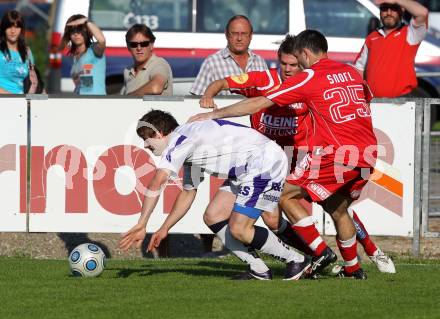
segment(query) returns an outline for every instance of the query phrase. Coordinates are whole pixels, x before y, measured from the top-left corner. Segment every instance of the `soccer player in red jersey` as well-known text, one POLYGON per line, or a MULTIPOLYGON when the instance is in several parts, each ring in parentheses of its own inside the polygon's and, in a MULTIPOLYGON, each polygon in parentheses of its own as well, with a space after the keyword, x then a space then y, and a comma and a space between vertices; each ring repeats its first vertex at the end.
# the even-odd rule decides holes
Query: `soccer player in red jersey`
MULTIPOLYGON (((252 114, 275 104, 285 106, 300 102, 306 103, 316 124, 316 133, 313 139, 314 150, 305 157, 285 185, 284 196, 279 202, 286 212, 293 211, 295 215, 304 210, 299 200, 308 194, 312 200, 321 204, 334 220, 337 233, 337 243, 344 261, 344 268, 340 275, 362 279, 367 278, 358 262, 356 250, 356 241, 355 226, 347 211, 348 207, 354 199, 358 198, 374 165, 376 152, 376 139, 373 132, 369 103, 372 97, 368 87, 356 70, 351 66, 327 59, 328 44, 324 36, 316 30, 305 30, 296 37, 294 53, 304 71, 288 79, 278 88, 267 93, 262 97, 251 98, 212 112, 193 116, 190 120, 228 117, 252 114)), ((318 238, 310 244, 318 248, 323 241, 318 238)), ((311 225, 305 224, 297 227, 307 229, 311 225)), ((319 261, 316 267, 320 267, 319 261)))
MULTIPOLYGON (((296 103, 287 107, 282 107, 275 105, 251 115, 251 126, 275 141, 284 148, 286 152, 292 159, 292 168, 296 167, 296 160, 303 158, 307 151, 311 151, 313 146, 311 142, 314 129, 310 114, 305 105, 301 103, 296 103), (294 108, 297 116, 293 115, 290 108, 294 108)), ((278 59, 280 67, 279 74, 277 69, 273 68, 266 71, 253 71, 236 76, 232 76, 212 82, 206 90, 200 101, 201 108, 216 108, 213 98, 222 90, 228 89, 232 92, 241 94, 247 97, 262 96, 266 93, 278 88, 286 79, 297 74, 301 71, 297 60, 293 53, 295 37, 288 34, 278 49, 278 59)), ((266 224, 281 238, 287 243, 307 254, 314 256, 317 261, 326 256, 328 260, 334 258, 331 251, 322 239, 314 226, 312 218, 307 215, 289 216, 295 223, 293 227, 288 221, 281 217, 279 222, 267 219, 263 214, 266 224), (303 237, 298 237, 297 232, 309 239, 306 245, 303 237), (297 230, 292 233, 292 229, 297 230)), ((356 238, 362 245, 366 253, 381 272, 395 273, 394 264, 390 258, 380 250, 372 240, 355 211, 349 212, 353 219, 356 230, 356 238)))

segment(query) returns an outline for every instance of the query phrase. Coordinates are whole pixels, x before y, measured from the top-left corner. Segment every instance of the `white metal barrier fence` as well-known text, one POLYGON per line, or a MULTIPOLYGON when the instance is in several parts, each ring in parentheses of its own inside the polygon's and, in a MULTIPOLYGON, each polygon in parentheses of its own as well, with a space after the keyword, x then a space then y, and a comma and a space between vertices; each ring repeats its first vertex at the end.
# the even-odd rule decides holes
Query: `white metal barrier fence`
POLYGON ((421 199, 422 203, 421 230, 422 236, 427 237, 440 237, 440 232, 430 231, 429 225, 431 219, 440 217, 440 132, 434 131, 432 129, 434 123, 432 123, 431 112, 433 107, 437 107, 440 103, 440 99, 424 99, 423 104, 423 112, 424 116, 423 129, 423 143, 422 154, 423 168, 421 176, 422 182, 422 195, 421 199))

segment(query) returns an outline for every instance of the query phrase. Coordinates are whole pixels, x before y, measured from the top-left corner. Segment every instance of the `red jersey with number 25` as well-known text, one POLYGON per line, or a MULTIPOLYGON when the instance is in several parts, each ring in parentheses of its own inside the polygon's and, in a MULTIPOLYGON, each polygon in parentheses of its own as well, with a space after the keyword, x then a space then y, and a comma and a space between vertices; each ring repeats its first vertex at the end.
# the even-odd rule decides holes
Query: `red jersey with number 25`
POLYGON ((313 115, 316 125, 317 134, 314 139, 314 145, 324 147, 323 154, 327 154, 337 162, 359 167, 371 167, 374 163, 377 142, 373 130, 369 105, 372 95, 366 83, 356 69, 346 64, 322 58, 308 69, 284 81, 278 89, 265 93, 266 97, 278 105, 287 105, 300 102, 305 103, 313 115))
MULTIPOLYGON (((311 122, 307 107, 301 103, 295 103, 285 107, 281 107, 277 105, 259 111, 251 116, 251 126, 266 136, 274 140, 282 147, 289 146, 302 147, 309 146, 309 142, 313 134, 311 122)), ((236 76, 231 76, 225 78, 228 83, 230 91, 241 94, 247 97, 251 97, 264 96, 264 94, 279 87, 282 83, 276 68, 271 68, 270 70, 262 71, 253 71, 236 76)))

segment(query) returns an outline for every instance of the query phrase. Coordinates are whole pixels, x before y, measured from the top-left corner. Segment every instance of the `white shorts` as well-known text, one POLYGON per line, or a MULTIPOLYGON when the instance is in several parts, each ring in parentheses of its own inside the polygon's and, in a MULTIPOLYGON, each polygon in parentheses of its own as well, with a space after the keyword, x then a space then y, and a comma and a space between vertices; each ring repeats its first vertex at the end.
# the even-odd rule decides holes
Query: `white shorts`
POLYGON ((233 209, 233 211, 243 214, 251 218, 256 219, 261 215, 263 211, 272 212, 276 209, 279 201, 285 179, 288 172, 288 163, 287 158, 283 150, 274 142, 267 144, 264 151, 257 154, 248 160, 248 164, 244 172, 235 179, 229 179, 225 181, 220 190, 231 192, 237 196, 233 209))

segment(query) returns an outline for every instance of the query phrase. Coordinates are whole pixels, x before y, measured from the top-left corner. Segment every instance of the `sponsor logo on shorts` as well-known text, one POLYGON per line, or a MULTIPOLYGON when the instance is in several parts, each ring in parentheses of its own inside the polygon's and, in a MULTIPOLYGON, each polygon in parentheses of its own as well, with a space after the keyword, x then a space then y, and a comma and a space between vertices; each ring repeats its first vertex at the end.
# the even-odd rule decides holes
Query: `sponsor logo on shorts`
POLYGON ((275 196, 270 194, 263 194, 263 199, 269 201, 274 202, 278 202, 279 200, 279 196, 275 196))
POLYGON ((247 82, 249 78, 250 77, 246 74, 243 74, 239 75, 231 76, 231 80, 238 84, 243 84, 247 82))
POLYGON ((324 200, 328 198, 331 194, 331 192, 321 185, 315 182, 311 182, 307 185, 307 189, 314 193, 317 196, 322 200, 324 200))
POLYGON ((245 187, 239 186, 239 192, 238 190, 239 194, 240 194, 244 196, 248 196, 250 192, 251 188, 250 186, 243 186, 245 187))
POLYGON ((279 192, 282 192, 283 188, 283 187, 282 183, 277 182, 273 182, 272 185, 272 189, 279 192))

